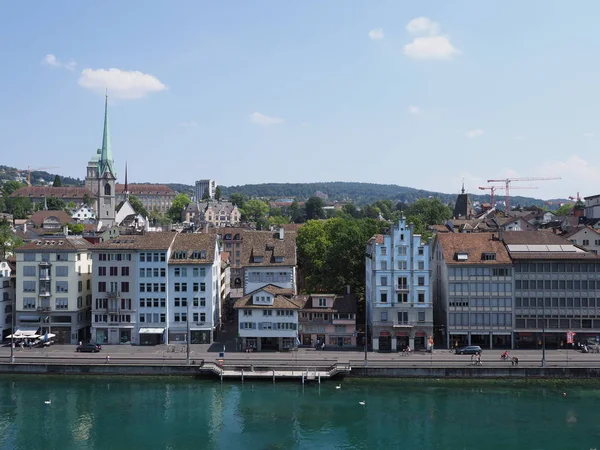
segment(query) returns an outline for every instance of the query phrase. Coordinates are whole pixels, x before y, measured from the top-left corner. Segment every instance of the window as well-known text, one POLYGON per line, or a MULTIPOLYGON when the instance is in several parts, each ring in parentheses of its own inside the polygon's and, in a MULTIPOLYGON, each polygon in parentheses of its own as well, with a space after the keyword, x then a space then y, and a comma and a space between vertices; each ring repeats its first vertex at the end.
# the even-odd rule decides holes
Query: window
POLYGON ((380 265, 381 270, 387 270, 387 261, 382 261, 381 260, 380 265))
POLYGON ((418 247, 418 255, 422 256, 423 254, 424 256, 424 247, 418 247))
POLYGON ((68 282, 66 281, 57 281, 56 284, 56 292, 68 292, 68 282))
POLYGON ((99 266, 98 269, 98 275, 101 276, 106 276, 106 267, 104 266, 99 266))
POLYGON ((418 270, 423 270, 425 269, 424 265, 425 265, 424 261, 418 261, 418 270))
POLYGON ((174 271, 174 276, 176 277, 180 277, 181 275, 181 269, 179 268, 175 268, 174 271))
POLYGON ((381 251, 380 252, 382 256, 386 256, 387 254, 387 248, 385 247, 381 247, 381 251))
POLYGON ((244 310, 243 311, 243 315, 246 316, 252 316, 252 310, 246 309, 244 310))
POLYGON ((23 276, 35 276, 36 272, 35 266, 23 266, 23 276))
POLYGON ((129 276, 129 268, 128 266, 125 266, 121 267, 121 276, 129 276))
POLYGON ((380 315, 380 319, 382 322, 386 322, 388 319, 388 313, 386 312, 381 312, 380 315))
POLYGON ((129 292, 129 282, 121 282, 121 292, 129 292))
POLYGON ((418 285, 420 286, 424 286, 425 284, 425 277, 418 277, 418 285))
POLYGON ((114 266, 112 266, 108 269, 110 269, 109 274, 110 272, 110 276, 118 276, 118 267, 114 266))
POLYGON ((200 313, 200 322, 202 322, 202 323, 206 321, 206 313, 200 313))
POLYGON ((406 311, 401 311, 397 313, 398 321, 398 323, 403 324, 407 324, 408 322, 408 312, 406 311))
POLYGON ((425 293, 419 292, 418 295, 418 303, 425 303, 425 293))
POLYGON ((35 261, 35 253, 24 253, 24 261, 35 261))
POLYGON ((205 292, 206 290, 206 283, 200 283, 200 290, 201 292, 205 292))
POLYGON ((425 312, 423 311, 419 311, 418 314, 418 321, 421 322, 425 322, 425 312))
POLYGON ((408 293, 398 293, 397 296, 397 302, 400 303, 406 303, 408 300, 408 293))
POLYGON ((83 291, 83 281, 79 280, 78 283, 78 291, 79 293, 83 291))
POLYGON ((36 282, 34 281, 23 281, 23 291, 26 292, 35 292, 36 288, 36 282))
MULTIPOLYGON (((98 292, 106 292, 106 282, 105 282, 101 281, 103 282, 98 282, 98 292)), ((143 291, 142 286, 143 288, 143 284, 141 284, 140 287, 140 291, 144 292, 143 291)))
POLYGON ((272 314, 272 310, 263 310, 263 316, 271 316, 272 314))
POLYGON ((387 286, 388 284, 388 280, 387 276, 381 276, 380 278, 380 282, 381 286, 387 286))
POLYGON ((388 300, 387 296, 387 292, 381 292, 380 295, 380 302, 383 303, 387 303, 388 300))
POLYGON ((195 282, 193 284, 193 292, 198 292, 199 288, 199 283, 195 282))
POLYGON ((327 305, 327 303, 326 298, 319 298, 318 301, 318 306, 321 307, 326 307, 327 305))
POLYGON ((403 290, 407 290, 408 288, 408 278, 406 277, 398 277, 398 284, 397 288, 403 290))
POLYGON ((56 309, 68 309, 68 299, 66 298, 57 298, 56 301, 56 309))
POLYGON ((35 309, 36 307, 36 302, 35 298, 23 298, 23 308, 26 309, 35 309))
POLYGON ((496 259, 496 254, 494 253, 483 253, 483 259, 486 261, 495 261, 496 259))
POLYGON ((111 187, 109 183, 106 183, 104 187, 104 195, 106 196, 110 196, 111 194, 111 187))
POLYGON ((589 241, 588 239, 584 239, 583 242, 583 244, 581 245, 585 246, 589 246, 589 241))

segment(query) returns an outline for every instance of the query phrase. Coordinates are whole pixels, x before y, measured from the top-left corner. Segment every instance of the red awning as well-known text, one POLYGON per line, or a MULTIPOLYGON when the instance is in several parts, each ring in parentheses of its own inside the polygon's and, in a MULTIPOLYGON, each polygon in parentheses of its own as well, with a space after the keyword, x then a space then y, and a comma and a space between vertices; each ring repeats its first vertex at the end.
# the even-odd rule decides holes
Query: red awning
POLYGON ((391 336, 391 333, 388 331, 381 331, 380 333, 380 337, 387 337, 391 336))
POLYGON ((419 331, 415 333, 415 336, 418 337, 425 337, 426 335, 427 334, 423 331, 419 331))
POLYGON ((403 337, 409 336, 409 333, 407 332, 398 332, 397 331, 396 336, 403 337))

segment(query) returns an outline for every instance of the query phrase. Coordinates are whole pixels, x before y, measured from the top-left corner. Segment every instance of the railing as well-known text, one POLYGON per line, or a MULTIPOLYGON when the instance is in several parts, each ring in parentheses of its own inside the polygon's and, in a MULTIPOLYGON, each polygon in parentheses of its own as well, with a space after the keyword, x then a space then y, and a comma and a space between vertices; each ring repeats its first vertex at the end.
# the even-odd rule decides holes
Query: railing
POLYGON ((395 290, 398 291, 409 291, 409 285, 400 285, 396 284, 395 286, 395 290))
POLYGON ((52 295, 51 291, 40 291, 39 294, 40 297, 48 297, 52 295))
POLYGON ((107 292, 107 298, 116 298, 120 297, 120 292, 118 291, 110 291, 112 292, 107 292))

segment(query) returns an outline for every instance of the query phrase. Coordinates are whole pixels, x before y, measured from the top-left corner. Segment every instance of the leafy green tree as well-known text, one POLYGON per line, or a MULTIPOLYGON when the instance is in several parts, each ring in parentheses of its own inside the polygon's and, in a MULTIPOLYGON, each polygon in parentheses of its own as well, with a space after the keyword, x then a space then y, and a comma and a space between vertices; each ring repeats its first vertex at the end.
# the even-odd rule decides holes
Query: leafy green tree
POLYGON ((357 218, 361 217, 361 213, 353 203, 347 203, 342 206, 342 211, 351 217, 357 218))
POLYGON ((5 201, 3 197, 0 197, 0 212, 5 212, 6 210, 6 205, 5 201))
POLYGON ((2 188, 2 193, 6 200, 6 198, 7 198, 14 192, 21 188, 27 186, 25 185, 27 184, 18 182, 18 181, 11 180, 3 183, 2 188))
POLYGON ((91 204, 92 202, 90 196, 86 193, 85 195, 84 193, 83 200, 82 198, 84 204, 88 206, 92 206, 91 204))
POLYGON ((148 216, 150 223, 151 223, 156 226, 165 226, 171 224, 172 222, 171 218, 167 215, 162 214, 161 212, 156 209, 152 209, 154 210, 150 211, 148 216))
POLYGON ((364 217, 366 218, 370 218, 375 219, 379 217, 381 213, 381 211, 377 206, 373 205, 367 205, 361 209, 364 217))
POLYGON ((322 219, 325 218, 325 213, 323 208, 324 204, 322 199, 318 197, 314 196, 308 199, 305 204, 306 218, 308 220, 322 219))
POLYGON ((84 225, 82 224, 67 224, 70 234, 82 234, 84 230, 84 225))
POLYGON ((290 206, 289 210, 290 214, 290 220, 294 223, 304 223, 306 220, 306 215, 305 208, 299 205, 299 204, 295 198, 290 206))
POLYGON ((203 191, 202 200, 206 201, 210 200, 209 191, 210 190, 206 189, 203 191))
POLYGON ((64 201, 62 199, 54 197, 47 197, 46 202, 48 210, 58 211, 59 210, 64 210, 66 209, 66 205, 64 201))
POLYGON ((143 217, 147 217, 149 216, 148 212, 142 203, 136 196, 130 195, 129 198, 129 202, 132 207, 136 213, 142 215, 143 217))
POLYGON ((215 190, 215 192, 214 196, 217 201, 221 199, 222 194, 221 191, 221 187, 219 186, 217 186, 215 190))
POLYGON ((429 199, 422 198, 409 205, 405 211, 406 217, 410 216, 419 217, 426 226, 437 224, 442 224, 452 217, 452 211, 448 206, 444 204, 437 198, 429 199))
POLYGON ((570 215, 574 207, 574 204, 570 203, 566 203, 562 205, 553 213, 557 216, 565 216, 570 215))
POLYGON ((62 187, 62 181, 59 175, 55 175, 55 177, 53 183, 53 187, 62 187))
POLYGON ((5 219, 0 220, 0 259, 5 259, 12 255, 13 250, 18 247, 23 243, 21 239, 16 236, 12 231, 10 223, 5 219))
POLYGON ((71 201, 67 203, 67 207, 70 211, 71 210, 75 209, 77 205, 76 206, 75 202, 71 201))
POLYGON ((239 193, 232 193, 229 199, 233 204, 237 205, 239 209, 243 209, 245 202, 245 198, 243 194, 239 193))
POLYGON ((246 202, 243 208, 241 208, 242 216, 245 220, 254 222, 258 222, 262 219, 264 219, 266 215, 269 210, 269 206, 264 202, 258 199, 251 199, 246 202))
POLYGON ((183 212, 191 200, 186 194, 180 193, 173 200, 172 205, 169 209, 167 214, 172 221, 176 223, 181 221, 181 217, 183 212))
POLYGON ((32 210, 33 208, 33 204, 29 198, 15 197, 5 198, 6 206, 6 211, 11 214, 12 214, 15 219, 25 219, 32 210))
POLYGON ((286 217, 281 215, 277 215, 273 216, 270 215, 268 219, 268 224, 272 226, 276 226, 289 223, 289 219, 286 217))

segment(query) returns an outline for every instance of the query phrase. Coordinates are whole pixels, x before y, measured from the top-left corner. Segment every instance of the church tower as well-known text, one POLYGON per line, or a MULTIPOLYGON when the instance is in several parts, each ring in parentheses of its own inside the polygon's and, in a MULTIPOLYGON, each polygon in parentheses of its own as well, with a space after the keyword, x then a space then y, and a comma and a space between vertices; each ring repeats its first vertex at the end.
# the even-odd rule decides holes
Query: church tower
POLYGON ((85 182, 85 187, 94 194, 96 206, 97 219, 102 221, 103 225, 113 225, 115 220, 116 196, 116 174, 112 157, 108 117, 108 112, 107 95, 105 101, 105 107, 104 124, 102 146, 88 164, 85 182))

